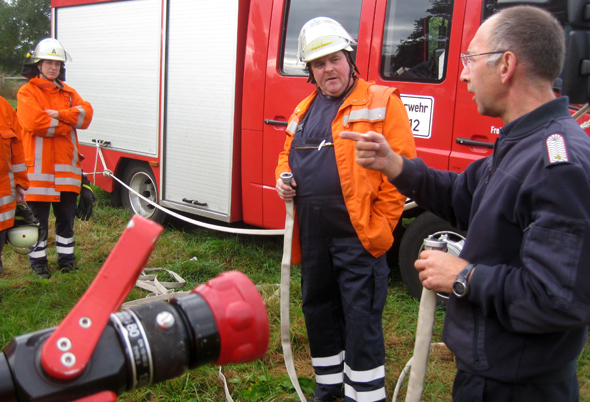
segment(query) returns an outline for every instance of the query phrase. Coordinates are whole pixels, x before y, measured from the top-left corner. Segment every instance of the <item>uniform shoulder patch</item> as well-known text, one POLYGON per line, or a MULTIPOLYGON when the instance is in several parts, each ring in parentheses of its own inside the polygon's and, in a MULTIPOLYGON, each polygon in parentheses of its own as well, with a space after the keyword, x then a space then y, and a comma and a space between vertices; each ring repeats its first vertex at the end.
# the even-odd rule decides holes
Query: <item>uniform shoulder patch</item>
POLYGON ((558 163, 569 162, 569 158, 566 140, 564 136, 558 133, 548 135, 545 139, 544 144, 544 152, 545 166, 558 163))

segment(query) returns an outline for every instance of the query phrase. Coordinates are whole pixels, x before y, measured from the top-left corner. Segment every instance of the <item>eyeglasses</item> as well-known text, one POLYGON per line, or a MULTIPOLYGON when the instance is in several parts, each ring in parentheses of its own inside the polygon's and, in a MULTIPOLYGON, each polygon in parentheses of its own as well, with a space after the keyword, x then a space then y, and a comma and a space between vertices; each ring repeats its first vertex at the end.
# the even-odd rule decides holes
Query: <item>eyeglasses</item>
POLYGON ((487 55, 498 54, 502 54, 508 52, 506 51, 494 51, 492 52, 488 52, 473 54, 461 54, 460 57, 464 68, 468 68, 472 62, 469 58, 476 56, 487 55))

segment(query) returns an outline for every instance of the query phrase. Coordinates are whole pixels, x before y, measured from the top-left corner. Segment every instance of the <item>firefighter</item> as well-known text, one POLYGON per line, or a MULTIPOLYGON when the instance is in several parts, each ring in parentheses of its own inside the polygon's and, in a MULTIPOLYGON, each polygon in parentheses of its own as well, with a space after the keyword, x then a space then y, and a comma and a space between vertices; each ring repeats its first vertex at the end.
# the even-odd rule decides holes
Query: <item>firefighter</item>
POLYGON ((74 89, 65 84, 65 62, 72 59, 57 39, 48 38, 41 40, 23 67, 22 75, 29 78, 29 82, 22 86, 17 95, 17 114, 23 130, 23 140, 28 176, 31 184, 28 194, 29 205, 34 214, 40 221, 43 237, 36 246, 29 251, 29 259, 32 270, 41 278, 49 278, 47 251, 48 220, 51 206, 55 215, 56 245, 59 269, 67 273, 77 269, 74 251, 74 219, 77 209, 76 200, 82 189, 81 202, 92 201, 94 197, 89 187, 82 187, 82 171, 77 134, 77 129, 86 129, 92 120, 93 110, 90 103, 82 99, 74 89))
MULTIPOLYGON (((2 97, 0 97, 0 256, 6 240, 6 231, 13 226, 14 222, 16 206, 17 202, 25 204, 26 200, 26 195, 25 191, 29 188, 29 181, 27 176, 24 153, 22 143, 20 136, 20 126, 15 112, 11 105, 2 97)), ((3 270, 2 261, 0 257, 0 274, 3 270)))
MULTIPOLYGON (((303 308, 317 387, 311 401, 330 401, 344 396, 347 401, 385 401, 385 361, 382 314, 386 297, 389 270, 385 254, 393 242, 393 231, 403 211, 406 197, 400 194, 381 173, 365 170, 356 164, 354 143, 339 139, 340 130, 351 130, 363 133, 371 130, 383 133, 392 148, 409 158, 415 157, 415 146, 407 114, 397 89, 380 86, 360 79, 352 57, 354 40, 337 21, 322 16, 308 21, 301 30, 299 37, 299 59, 307 64, 310 81, 316 89, 297 106, 288 123, 285 145, 276 170, 276 189, 281 199, 295 202, 300 244, 303 308), (285 185, 279 176, 284 172, 293 172, 292 186, 285 185)), ((292 255, 300 254, 296 248, 292 255)))
POLYGON ((408 160, 391 151, 384 138, 376 133, 343 133, 341 137, 357 140, 357 162, 363 166, 386 174, 402 193, 409 195, 421 206, 446 219, 460 229, 469 230, 459 257, 438 251, 423 251, 415 264, 424 287, 450 294, 444 325, 443 340, 455 355, 458 369, 453 388, 453 402, 505 401, 532 402, 572 402, 580 400, 576 369, 577 359, 585 346, 590 318, 590 203, 590 139, 570 115, 567 97, 556 98, 551 85, 562 70, 565 52, 565 34, 558 21, 546 11, 531 6, 520 6, 505 9, 491 17, 481 25, 462 58, 461 80, 466 83, 480 114, 503 119, 504 124, 491 156, 472 162, 462 174, 430 170, 421 159, 408 160))

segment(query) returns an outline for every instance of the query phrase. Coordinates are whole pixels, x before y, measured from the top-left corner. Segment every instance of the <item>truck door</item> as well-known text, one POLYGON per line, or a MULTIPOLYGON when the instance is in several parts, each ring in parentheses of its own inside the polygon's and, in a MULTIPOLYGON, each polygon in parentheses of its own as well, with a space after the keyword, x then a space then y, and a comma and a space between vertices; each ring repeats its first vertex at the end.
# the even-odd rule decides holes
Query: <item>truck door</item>
MULTIPOLYGON (((472 160, 491 155, 495 141, 498 137, 500 128, 504 125, 501 119, 483 116, 477 111, 477 107, 473 99, 473 94, 469 92, 465 83, 460 82, 459 78, 463 68, 462 63, 458 61, 457 81, 458 85, 456 100, 456 112, 453 130, 452 150, 448 169, 458 172, 462 172, 472 160)), ((470 43, 482 21, 482 0, 471 1, 465 11, 465 20, 461 43, 461 53, 465 53, 470 43)))
POLYGON ((263 159, 263 226, 280 228, 284 226, 284 213, 280 214, 276 211, 284 211, 284 202, 276 195, 274 174, 279 154, 283 149, 287 121, 298 103, 315 90, 307 81, 307 74, 304 70, 305 66, 297 62, 297 40, 301 27, 310 19, 321 16, 330 17, 340 22, 357 42, 359 46, 355 50, 356 62, 363 78, 367 77, 369 51, 375 0, 328 0, 324 1, 310 0, 289 1, 275 0, 272 13, 265 84, 263 143, 262 155, 263 159))

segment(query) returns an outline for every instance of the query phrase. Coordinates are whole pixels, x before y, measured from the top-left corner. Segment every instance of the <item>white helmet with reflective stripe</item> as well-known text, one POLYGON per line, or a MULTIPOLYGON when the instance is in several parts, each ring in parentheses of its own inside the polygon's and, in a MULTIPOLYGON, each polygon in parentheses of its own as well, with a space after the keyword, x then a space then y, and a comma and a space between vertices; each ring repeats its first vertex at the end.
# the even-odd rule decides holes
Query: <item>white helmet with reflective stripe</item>
POLYGON ((42 60, 55 60, 63 62, 70 61, 72 60, 71 56, 68 54, 63 46, 58 40, 51 38, 47 38, 40 41, 33 53, 30 55, 31 59, 31 63, 36 63, 42 60))
POLYGON ((20 247, 25 249, 36 245, 40 237, 40 224, 29 208, 25 205, 17 203, 15 213, 14 226, 6 230, 6 241, 14 247, 19 254, 27 253, 17 251, 20 247))
POLYGON ((298 59, 306 63, 324 56, 343 50, 350 52, 354 51, 351 46, 357 43, 342 26, 342 25, 333 19, 326 17, 317 17, 307 22, 301 29, 298 40, 298 59))
POLYGON ((7 241, 15 247, 20 248, 27 248, 31 247, 37 243, 39 238, 39 227, 32 225, 25 225, 11 228, 7 230, 7 241))

